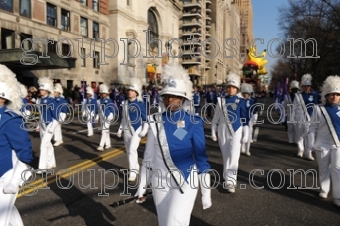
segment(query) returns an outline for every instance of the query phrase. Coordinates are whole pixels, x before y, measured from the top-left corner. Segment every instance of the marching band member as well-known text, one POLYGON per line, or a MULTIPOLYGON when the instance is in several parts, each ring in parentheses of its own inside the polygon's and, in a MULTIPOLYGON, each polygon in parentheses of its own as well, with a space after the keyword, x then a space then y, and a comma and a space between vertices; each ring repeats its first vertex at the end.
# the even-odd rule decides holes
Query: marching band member
MULTIPOLYGON (((247 111, 249 116, 250 117, 248 122, 246 121, 245 125, 249 125, 249 137, 246 143, 243 143, 241 146, 241 153, 245 153, 248 157, 249 156, 251 155, 250 150, 250 146, 252 138, 253 125, 256 123, 258 116, 257 108, 252 107, 255 103, 256 105, 256 100, 252 98, 251 97, 252 90, 253 88, 250 84, 244 83, 242 83, 241 86, 241 91, 242 95, 246 102, 247 111)), ((244 131, 244 133, 247 133, 247 131, 244 131)), ((244 127, 242 128, 246 128, 248 127, 244 127)))
POLYGON ((249 115, 247 109, 245 100, 237 95, 240 88, 240 76, 233 73, 228 75, 227 84, 227 92, 225 97, 219 97, 215 115, 212 122, 212 139, 219 142, 219 145, 223 156, 224 168, 223 176, 225 180, 224 185, 230 193, 234 193, 237 182, 237 173, 240 155, 241 143, 247 143, 249 136, 249 125, 245 123, 249 121, 249 115), (218 136, 217 138, 216 132, 218 132, 218 136))
MULTIPOLYGON (((134 78, 130 80, 130 84, 127 88, 127 101, 122 101, 122 120, 119 128, 117 134, 118 138, 122 136, 122 132, 124 132, 124 141, 129 164, 130 173, 129 177, 129 181, 134 181, 137 175, 136 175, 139 170, 138 155, 137 150, 142 136, 139 134, 142 132, 142 128, 148 124, 142 123, 146 121, 146 106, 142 99, 141 92, 142 94, 141 86, 141 82, 138 78, 134 78)), ((144 132, 143 137, 147 134, 144 132)))
MULTIPOLYGON (((0 226, 7 226, 11 225, 20 226, 24 225, 17 209, 14 204, 19 190, 19 186, 23 184, 22 172, 28 169, 27 164, 31 163, 33 159, 32 144, 28 134, 27 130, 22 128, 22 118, 20 110, 22 106, 22 99, 20 90, 17 84, 18 82, 15 77, 15 74, 4 65, 0 65, 0 146, 0 201, 0 226)), ((29 178, 27 174, 26 174, 24 179, 28 180, 29 178)))
POLYGON ((197 86, 194 86, 194 93, 193 97, 194 95, 193 102, 195 111, 195 115, 199 115, 201 113, 199 112, 201 99, 200 92, 198 90, 197 86))
POLYGON ((319 196, 323 198, 327 198, 332 183, 332 192, 335 205, 340 206, 340 141, 339 143, 340 135, 340 77, 336 76, 330 76, 324 81, 324 85, 322 91, 322 104, 315 107, 312 117, 313 121, 310 126, 308 136, 308 144, 310 149, 315 151, 319 172, 319 178, 321 189, 319 196))
POLYGON ((295 125, 294 123, 290 123, 290 121, 293 121, 292 115, 290 109, 294 109, 293 108, 293 107, 290 108, 289 106, 289 105, 293 106, 295 95, 300 90, 298 81, 293 80, 290 84, 290 92, 285 95, 284 100, 284 107, 286 115, 285 116, 286 119, 285 120, 287 124, 287 130, 289 143, 295 143, 295 125))
POLYGON ((87 123, 88 133, 87 135, 88 137, 93 136, 93 125, 96 113, 97 111, 98 113, 98 101, 94 95, 94 90, 89 86, 87 87, 86 88, 86 98, 84 108, 85 106, 83 113, 83 117, 86 117, 87 123))
POLYGON ((54 94, 56 103, 55 107, 56 109, 55 110, 58 115, 57 114, 58 120, 58 124, 55 129, 54 138, 54 142, 55 140, 54 146, 58 146, 63 143, 61 125, 63 121, 64 123, 68 109, 67 102, 63 95, 63 89, 60 83, 56 83, 54 87, 54 94))
POLYGON ((43 77, 38 79, 39 86, 39 90, 41 97, 37 101, 39 112, 40 118, 39 123, 41 142, 40 148, 39 169, 36 174, 41 174, 47 169, 52 169, 56 167, 56 163, 53 145, 52 146, 51 140, 56 128, 59 125, 58 118, 56 115, 56 109, 57 105, 53 95, 53 81, 47 77, 43 77))
POLYGON ((207 172, 210 168, 207 158, 203 123, 202 119, 198 116, 188 114, 182 107, 191 102, 193 93, 192 84, 186 70, 178 65, 166 65, 163 70, 162 77, 165 83, 160 94, 165 106, 167 110, 162 113, 158 113, 149 116, 150 124, 143 164, 140 177, 142 181, 136 194, 139 198, 138 202, 142 202, 145 191, 145 187, 151 180, 154 202, 156 207, 159 226, 189 225, 191 215, 197 194, 198 181, 201 182, 203 209, 211 207, 211 190, 206 187, 210 187, 210 176, 207 172), (146 176, 151 174, 150 168, 152 168, 152 173, 151 177, 146 176), (194 119, 196 123, 192 122, 194 119))
POLYGON ((99 151, 104 151, 104 144, 106 149, 112 148, 111 147, 110 128, 110 124, 114 117, 115 111, 114 105, 112 101, 109 97, 109 90, 107 86, 108 85, 102 84, 99 87, 99 92, 101 96, 100 100, 98 100, 99 104, 98 109, 100 116, 101 122, 101 126, 102 134, 100 144, 98 148, 96 149, 99 151))
POLYGON ((294 120, 297 124, 295 126, 295 139, 297 143, 298 148, 298 152, 297 156, 302 158, 304 154, 308 160, 314 161, 314 158, 311 151, 308 147, 308 133, 309 127, 310 117, 313 111, 313 106, 310 105, 318 104, 318 97, 317 93, 311 92, 311 87, 312 75, 308 74, 303 75, 301 80, 302 92, 300 93, 296 93, 293 103, 294 103, 294 107, 293 112, 294 116, 294 120))

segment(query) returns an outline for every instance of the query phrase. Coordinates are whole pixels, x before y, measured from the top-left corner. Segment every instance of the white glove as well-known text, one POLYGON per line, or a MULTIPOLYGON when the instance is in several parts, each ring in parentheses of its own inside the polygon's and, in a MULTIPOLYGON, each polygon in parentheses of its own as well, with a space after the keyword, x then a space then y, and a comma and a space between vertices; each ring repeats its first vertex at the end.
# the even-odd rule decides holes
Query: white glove
POLYGON ((98 121, 99 119, 99 114, 97 114, 95 118, 95 121, 98 121))
POLYGON ((256 114, 258 113, 254 114, 251 121, 252 121, 252 125, 256 125, 257 120, 258 118, 258 114, 256 114))
POLYGON ((18 191, 23 181, 23 179, 27 180, 31 175, 29 172, 25 172, 25 177, 22 177, 22 173, 27 169, 28 169, 27 165, 19 160, 17 160, 13 170, 13 174, 8 184, 6 184, 3 188, 3 193, 6 194, 16 194, 18 191))
POLYGON ((249 126, 243 126, 243 132, 242 143, 247 143, 249 138, 249 126))
POLYGON ((308 148, 313 151, 314 149, 315 135, 314 133, 309 133, 308 136, 308 148))
POLYGON ((144 123, 142 127, 142 130, 138 135, 140 138, 145 137, 148 132, 149 126, 149 124, 148 123, 144 123))
POLYGON ((117 133, 117 137, 119 137, 119 139, 122 135, 122 129, 120 127, 117 133))
POLYGON ((62 112, 60 114, 60 118, 61 122, 64 122, 66 117, 66 113, 62 112))
POLYGON ((209 173, 203 173, 199 175, 198 175, 201 191, 202 196, 201 200, 202 200, 203 209, 206 209, 211 207, 212 206, 211 195, 211 191, 210 187, 211 183, 211 178, 209 173))

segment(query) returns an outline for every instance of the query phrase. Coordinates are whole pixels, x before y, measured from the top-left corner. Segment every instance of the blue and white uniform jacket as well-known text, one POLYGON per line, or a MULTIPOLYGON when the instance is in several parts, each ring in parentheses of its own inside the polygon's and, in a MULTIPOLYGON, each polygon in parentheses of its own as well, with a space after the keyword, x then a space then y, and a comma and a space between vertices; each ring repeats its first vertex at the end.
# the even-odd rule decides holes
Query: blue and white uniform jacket
POLYGON ((295 93, 294 102, 293 100, 294 105, 293 112, 294 119, 298 122, 302 120, 307 119, 309 120, 313 112, 314 106, 315 105, 317 105, 319 101, 319 97, 317 93, 313 92, 308 93, 302 92, 300 93, 295 93), (305 114, 305 109, 304 111, 305 108, 308 114, 305 114))
POLYGON ((131 134, 135 134, 134 133, 138 128, 142 126, 143 122, 147 122, 146 109, 146 104, 143 102, 136 99, 132 101, 128 100, 122 103, 122 109, 123 107, 122 116, 122 120, 119 129, 124 131, 126 130, 130 130, 131 134))
POLYGON ((32 148, 32 144, 27 131, 23 126, 25 126, 22 120, 22 116, 19 115, 12 111, 8 109, 4 106, 5 107, 0 108, 0 166, 0 178, 9 170, 13 168, 13 163, 12 159, 13 150, 16 154, 18 160, 28 164, 33 160, 32 148))
POLYGON ((40 118, 40 122, 42 125, 47 127, 50 123, 54 120, 58 121, 57 112, 57 103, 55 99, 49 96, 46 97, 38 99, 38 104, 40 104, 39 108, 40 118))
POLYGON ((113 116, 115 113, 115 106, 110 98, 107 96, 106 98, 102 98, 98 100, 99 105, 98 107, 98 111, 102 113, 105 118, 109 118, 107 117, 112 113, 113 116))

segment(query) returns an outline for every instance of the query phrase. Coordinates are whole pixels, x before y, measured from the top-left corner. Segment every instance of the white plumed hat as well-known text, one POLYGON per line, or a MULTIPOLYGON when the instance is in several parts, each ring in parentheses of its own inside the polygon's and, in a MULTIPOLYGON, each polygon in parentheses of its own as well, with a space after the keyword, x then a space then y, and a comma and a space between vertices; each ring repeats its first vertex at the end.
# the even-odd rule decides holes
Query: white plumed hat
POLYGON ((241 86, 241 93, 247 93, 251 94, 253 90, 252 87, 252 85, 247 83, 242 83, 241 86))
POLYGON ((28 94, 28 91, 26 87, 24 86, 26 85, 24 85, 19 82, 18 81, 18 85, 20 90, 21 96, 22 98, 26 98, 28 94))
POLYGON ((193 96, 193 85, 191 81, 187 71, 180 65, 176 64, 169 64, 164 66, 162 74, 162 81, 164 84, 161 90, 160 95, 170 94, 173 95, 180 96, 190 101, 192 100, 193 96))
POLYGON ((137 94, 138 95, 137 98, 138 100, 142 101, 142 85, 141 80, 135 77, 134 77, 132 78, 131 78, 129 82, 129 86, 125 89, 130 90, 134 90, 137 94))
POLYGON ((60 93, 60 95, 63 95, 63 89, 61 84, 60 83, 56 83, 54 86, 54 91, 60 93))
POLYGON ((227 85, 225 86, 233 86, 239 89, 240 89, 240 86, 241 80, 240 76, 234 73, 230 73, 227 78, 227 85))
POLYGON ((312 84, 312 76, 310 74, 306 74, 302 76, 301 82, 301 86, 311 86, 312 84))
POLYGON ((52 93, 54 90, 53 80, 47 77, 42 77, 38 79, 39 86, 39 90, 44 90, 48 91, 52 93))
POLYGON ((300 89, 299 84, 299 82, 295 80, 293 80, 292 82, 291 80, 290 87, 292 89, 300 89))
POLYGON ((9 101, 9 103, 6 107, 11 110, 15 111, 17 114, 21 114, 20 110, 23 104, 23 99, 22 101, 21 93, 16 76, 13 72, 4 65, 0 65, 0 97, 1 97, 9 101))
POLYGON ((340 77, 336 75, 334 76, 328 76, 324 82, 323 84, 322 91, 322 103, 325 104, 326 102, 326 95, 333 93, 340 93, 340 77))
POLYGON ((94 96, 94 89, 93 91, 92 87, 88 86, 86 88, 86 94, 91 94, 92 96, 93 98, 94 96))
POLYGON ((109 90, 107 85, 103 84, 100 84, 99 88, 99 92, 100 94, 103 93, 109 94, 109 90))

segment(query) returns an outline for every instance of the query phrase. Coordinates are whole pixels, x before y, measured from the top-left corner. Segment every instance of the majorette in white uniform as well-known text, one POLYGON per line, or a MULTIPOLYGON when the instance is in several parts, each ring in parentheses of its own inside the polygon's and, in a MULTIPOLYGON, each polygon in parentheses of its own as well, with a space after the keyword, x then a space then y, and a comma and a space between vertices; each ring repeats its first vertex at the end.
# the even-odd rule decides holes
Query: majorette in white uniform
POLYGON ((147 132, 146 115, 146 106, 142 99, 141 92, 142 94, 142 86, 141 81, 137 78, 132 78, 128 87, 126 88, 127 92, 127 100, 121 103, 122 109, 122 119, 117 134, 118 137, 121 137, 124 133, 124 141, 129 164, 129 168, 130 172, 129 177, 129 181, 135 181, 136 177, 139 172, 138 154, 137 150, 140 143, 141 137, 145 136, 147 132))
POLYGON ((47 77, 43 77, 38 80, 39 86, 39 90, 41 97, 37 102, 40 115, 39 125, 40 131, 41 143, 40 147, 39 168, 40 170, 36 172, 39 174, 43 173, 45 169, 52 169, 56 167, 56 163, 53 144, 52 146, 51 140, 56 128, 59 125, 56 109, 57 104, 54 98, 54 93, 53 81, 47 77))
POLYGON ((56 115, 59 123, 58 124, 55 129, 54 138, 54 142, 55 140, 54 146, 58 146, 63 143, 62 132, 61 126, 65 121, 67 115, 68 109, 68 105, 66 100, 63 95, 63 89, 60 83, 56 83, 54 86, 54 93, 56 104, 56 115))
POLYGON ((295 126, 296 124, 291 122, 295 119, 292 118, 293 103, 295 98, 295 93, 296 93, 300 90, 299 83, 298 81, 294 80, 290 82, 290 92, 285 95, 284 100, 284 106, 283 106, 285 110, 285 118, 287 125, 287 131, 289 143, 296 143, 295 138, 295 126))
POLYGON ((94 98, 94 93, 93 89, 89 86, 87 87, 86 88, 86 98, 84 104, 82 113, 83 115, 86 119, 88 131, 87 137, 93 136, 93 127, 94 121, 96 114, 98 111, 98 100, 94 98))
MULTIPOLYGON (((248 122, 247 120, 244 124, 249 125, 249 135, 248 139, 246 143, 242 143, 241 148, 241 153, 245 153, 248 157, 251 155, 250 151, 250 147, 252 139, 253 124, 254 125, 255 125, 258 117, 257 107, 255 106, 256 102, 256 99, 252 98, 251 96, 253 89, 252 85, 247 83, 242 83, 241 86, 241 91, 242 95, 246 102, 246 105, 249 117, 250 117, 248 122)), ((244 127, 242 127, 246 129, 248 128, 244 127)))
POLYGON ((149 116, 150 124, 147 143, 140 177, 141 181, 139 188, 136 195, 141 198, 145 191, 145 186, 151 181, 154 202, 157 210, 158 221, 158 225, 163 226, 168 226, 189 225, 191 215, 197 194, 199 181, 202 189, 202 203, 204 209, 209 208, 211 204, 210 175, 208 172, 210 167, 206 153, 206 149, 203 122, 199 116, 191 115, 185 110, 171 104, 180 104, 184 101, 184 105, 192 101, 192 84, 186 70, 178 65, 166 65, 163 70, 162 78, 165 83, 160 94, 166 107, 170 106, 167 111, 149 116), (197 121, 196 125, 193 120, 197 121))
POLYGON ((327 198, 330 188, 332 182, 332 191, 334 202, 337 206, 340 206, 340 141, 339 143, 340 135, 340 77, 336 76, 329 76, 324 82, 322 90, 322 104, 315 107, 312 118, 312 122, 309 128, 308 138, 309 148, 315 151, 319 172, 319 178, 321 189, 319 196, 323 198, 327 198))
POLYGON ((102 134, 100 143, 98 148, 96 149, 99 151, 104 151, 104 145, 106 150, 107 149, 111 148, 110 126, 111 125, 114 118, 115 110, 116 112, 115 106, 112 101, 109 97, 109 90, 107 85, 103 84, 99 85, 99 90, 101 97, 102 98, 98 100, 99 104, 98 105, 98 111, 100 115, 101 122, 101 126, 102 134))
POLYGON ((312 75, 308 74, 303 75, 301 80, 302 92, 300 93, 296 93, 293 101, 294 105, 293 111, 294 117, 293 117, 296 124, 295 127, 295 134, 296 138, 295 139, 297 143, 298 148, 298 152, 297 156, 302 158, 304 154, 308 160, 314 161, 311 151, 308 147, 308 132, 310 121, 310 117, 313 111, 313 106, 318 103, 318 94, 311 92, 311 87, 312 75))
POLYGON ((28 171, 24 176, 23 172, 28 169, 28 165, 33 159, 32 145, 27 131, 24 127, 23 120, 20 110, 23 103, 17 79, 15 78, 15 74, 4 65, 0 65, 0 226, 22 226, 24 225, 17 209, 14 204, 19 190, 19 186, 23 184, 23 176, 27 181, 32 174, 28 171))
POLYGON ((237 93, 240 88, 240 76, 233 73, 228 75, 227 82, 227 92, 225 97, 218 97, 218 101, 212 124, 212 139, 216 142, 218 138, 219 145, 222 153, 224 166, 223 167, 223 176, 225 181, 224 185, 230 193, 234 193, 237 182, 237 174, 239 162, 241 146, 241 143, 246 143, 249 138, 249 125, 246 123, 249 122, 249 115, 246 106, 246 102, 243 98, 238 96, 237 93))

